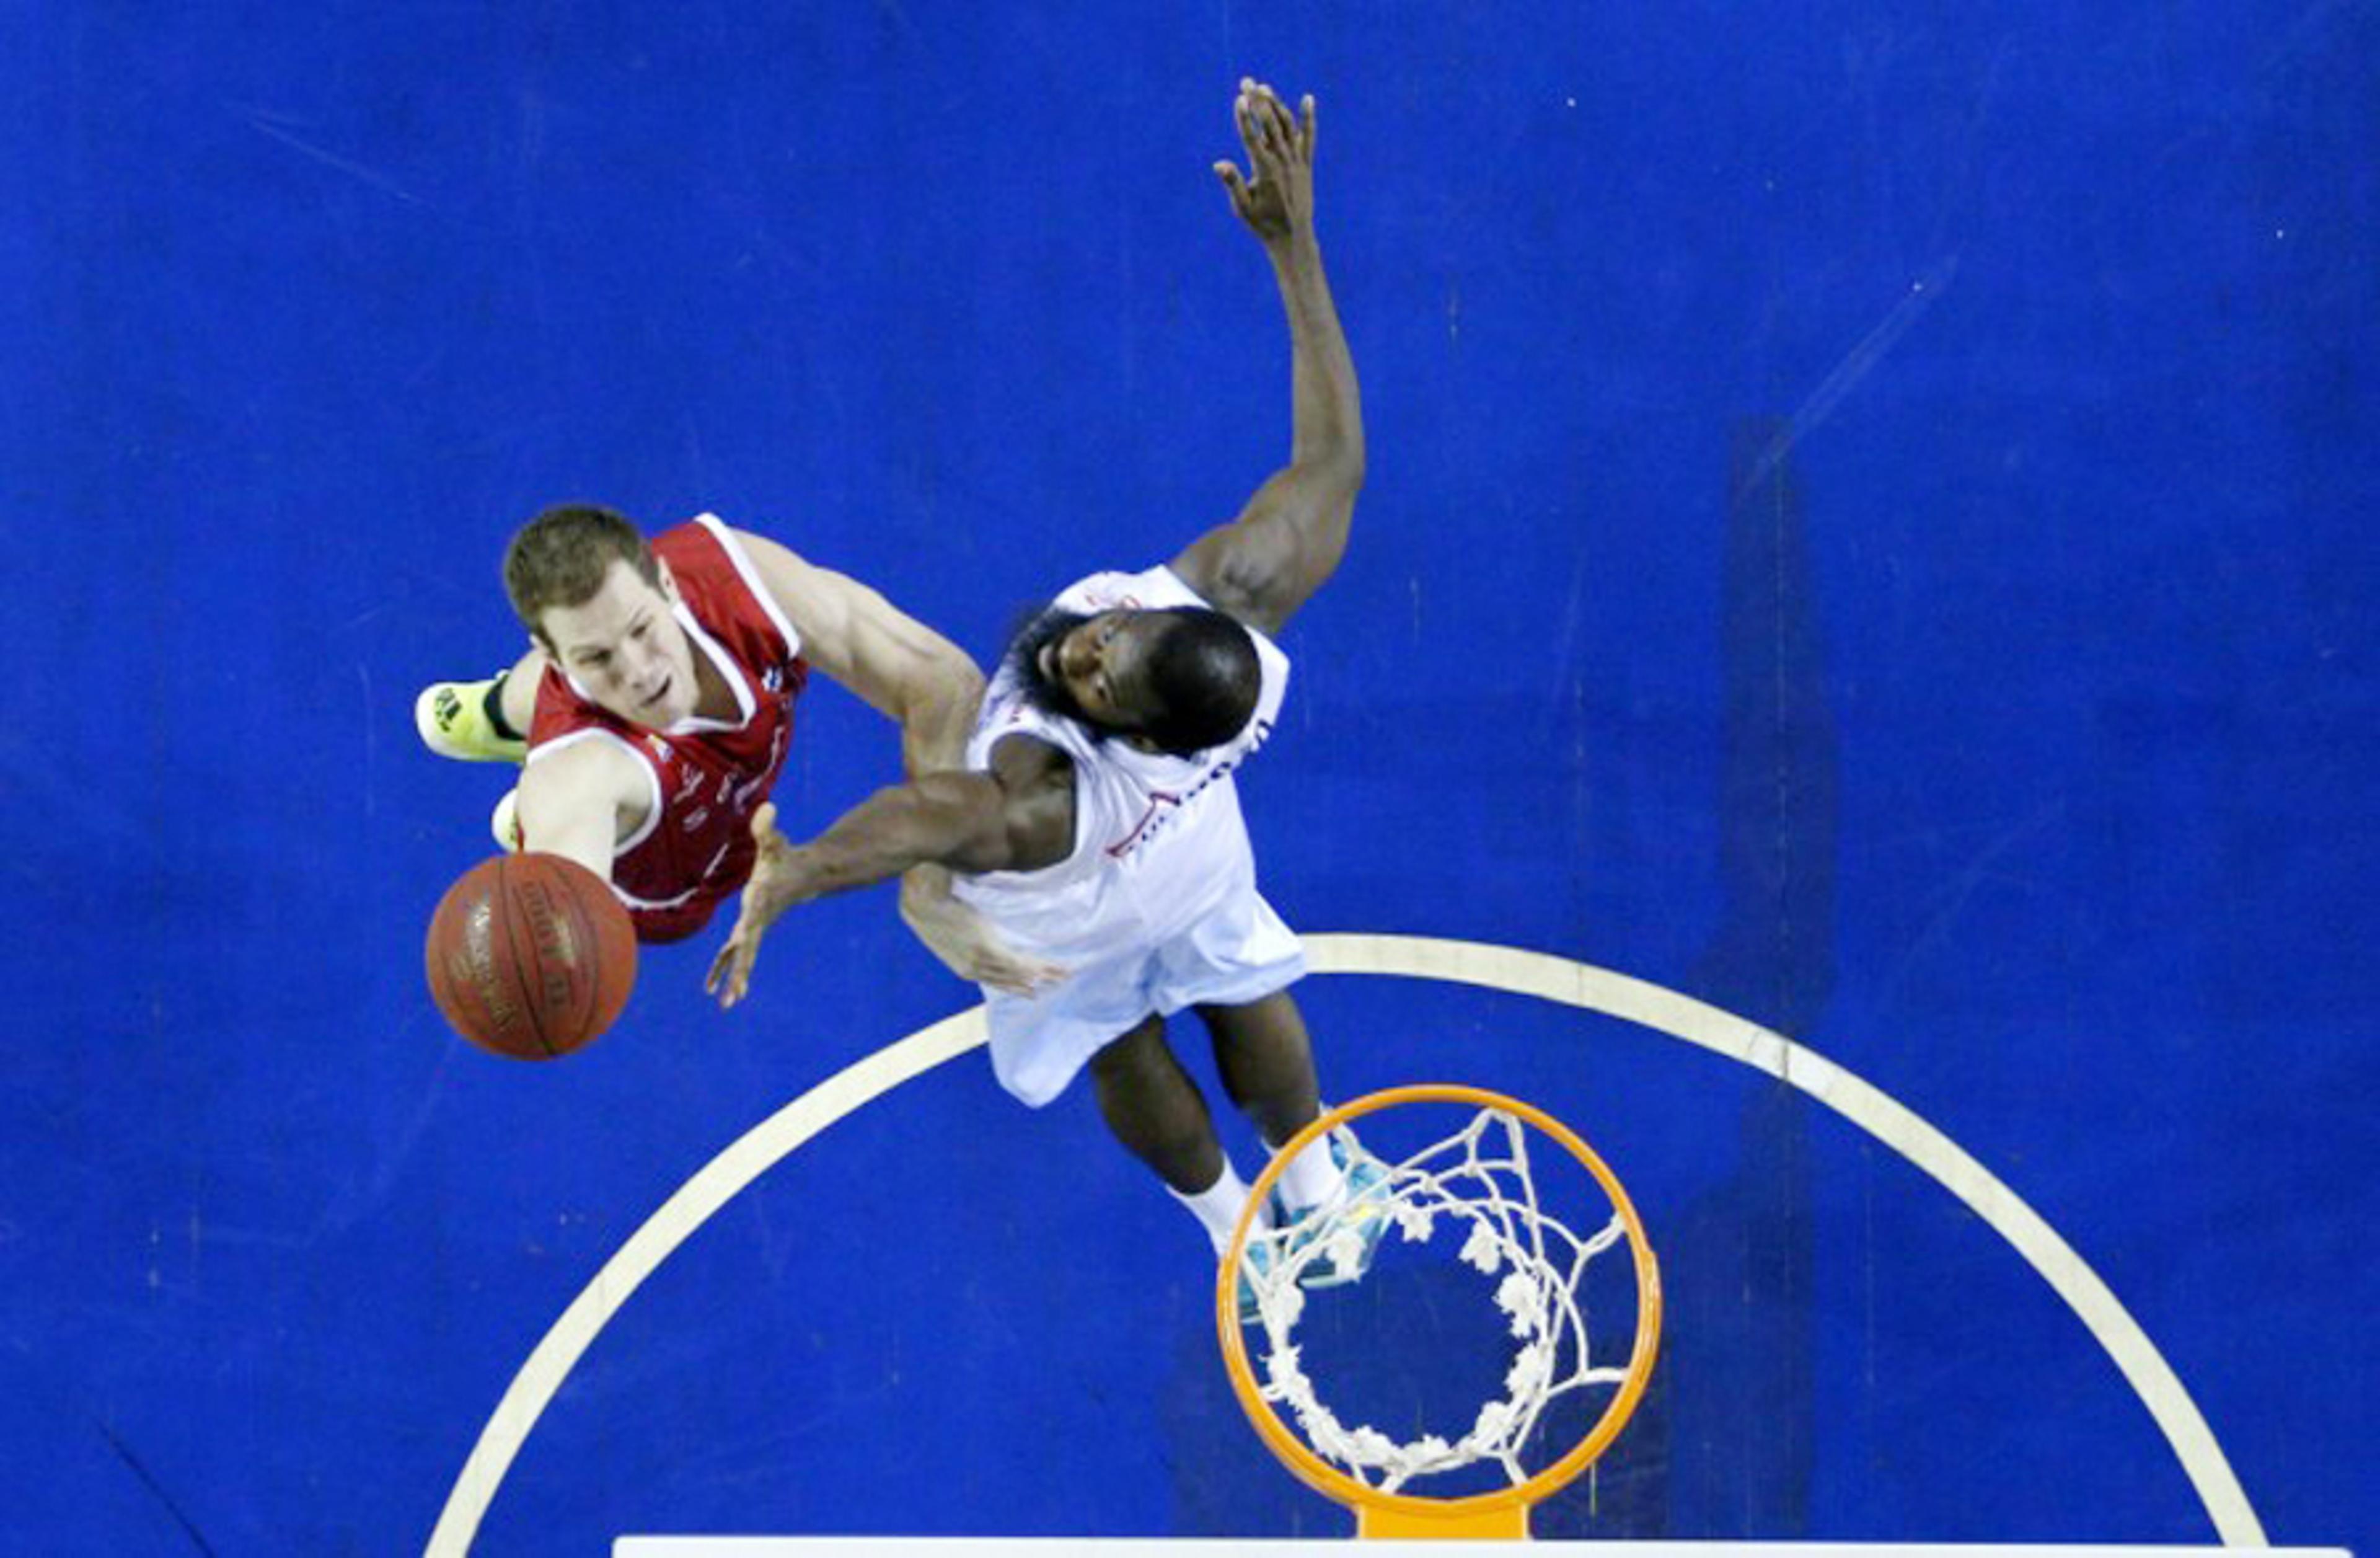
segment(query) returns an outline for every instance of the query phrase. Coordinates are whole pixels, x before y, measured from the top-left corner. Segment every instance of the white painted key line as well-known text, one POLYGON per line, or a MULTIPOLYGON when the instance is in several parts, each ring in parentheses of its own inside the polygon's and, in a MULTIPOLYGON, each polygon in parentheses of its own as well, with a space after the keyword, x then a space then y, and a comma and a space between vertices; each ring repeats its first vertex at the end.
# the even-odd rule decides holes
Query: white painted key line
MULTIPOLYGON (((1527 995, 1631 1021, 1777 1077, 1853 1123, 1941 1184, 2004 1237, 2070 1308, 2115 1361, 2170 1443, 2226 1546, 2264 1547, 2265 1533, 2220 1447, 2175 1373, 2104 1282, 2020 1197, 1937 1128, 1876 1088, 1799 1044, 1711 1005, 1634 978, 1553 955, 1475 943, 1403 936, 1322 933, 1303 938, 1314 972, 1427 979, 1527 995)), ((800 1096, 733 1143, 671 1197, 628 1239, 545 1334, 503 1395, 453 1487, 425 1551, 429 1558, 463 1558, 517 1452, 580 1357, 637 1289, 683 1241, 761 1174, 831 1125, 892 1089, 985 1041, 980 1007, 936 1023, 845 1068, 800 1096)))

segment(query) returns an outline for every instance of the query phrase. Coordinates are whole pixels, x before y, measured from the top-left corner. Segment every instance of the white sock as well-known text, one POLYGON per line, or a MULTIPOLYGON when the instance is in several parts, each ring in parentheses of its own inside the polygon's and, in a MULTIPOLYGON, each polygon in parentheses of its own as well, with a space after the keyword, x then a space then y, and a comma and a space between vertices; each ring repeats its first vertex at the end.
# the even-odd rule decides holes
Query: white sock
POLYGON ((1208 1235, 1219 1258, 1226 1253, 1241 1215, 1249 1199, 1249 1187, 1226 1156, 1220 1174, 1215 1183, 1204 1191, 1187 1195, 1168 1186, 1168 1191, 1196 1217, 1208 1235))
POLYGON ((1277 1182, 1284 1202, 1292 1213, 1302 1213, 1337 1199, 1344 1184, 1345 1173, 1332 1159, 1327 1135, 1313 1141, 1285 1166, 1277 1182))

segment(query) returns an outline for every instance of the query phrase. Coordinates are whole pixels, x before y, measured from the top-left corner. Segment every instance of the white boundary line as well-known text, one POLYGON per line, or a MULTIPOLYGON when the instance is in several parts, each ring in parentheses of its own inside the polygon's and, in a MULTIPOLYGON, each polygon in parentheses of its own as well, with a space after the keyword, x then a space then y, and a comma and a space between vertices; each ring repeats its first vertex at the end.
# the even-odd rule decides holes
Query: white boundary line
POLYGON ((636 1231, 548 1332, 507 1388, 453 1488, 425 1552, 434 1558, 463 1558, 520 1446, 588 1346, 653 1271, 713 1214, 771 1167, 824 1129, 880 1095, 985 1041, 982 1009, 978 1007, 943 1020, 856 1063, 798 1097, 729 1146, 672 1196, 636 1231))
MULTIPOLYGON (((1336 1545, 1324 1539, 821 1537, 630 1535, 614 1538, 610 1558, 816 1558, 826 1552, 840 1558, 1313 1558, 1318 1545, 1336 1545)), ((2192 1558, 2226 1550, 2205 1545, 2143 1545, 1848 1543, 1795 1541, 1530 1539, 1536 1551, 1558 1550, 1563 1558, 2192 1558)), ((1510 1558, 1518 1544, 1504 1540, 1419 1538, 1366 1540, 1360 1552, 1367 1558, 1510 1558)), ((2355 1558, 2346 1548, 2280 1547, 2262 1549, 2260 1558, 2355 1558)))
MULTIPOLYGON (((2010 1188, 1937 1128, 1866 1082, 1784 1037, 1706 1004, 1631 977, 1552 955, 1475 943, 1402 936, 1341 934, 1303 937, 1312 972, 1430 979, 1529 995, 1633 1022, 1777 1077, 1858 1126, 1937 1181, 2003 1236, 2071 1308, 2120 1369, 2176 1453, 2225 1545, 2264 1547, 2265 1532, 2211 1430, 2168 1365, 2113 1293, 2070 1246, 2010 1188)), ((934 1024, 844 1069, 763 1121, 711 1161, 645 1222, 557 1321, 510 1383, 458 1477, 428 1544, 427 1558, 463 1558, 512 1461, 580 1356, 648 1276, 708 1219, 762 1173, 836 1121, 907 1080, 984 1042, 980 1007, 934 1024)))

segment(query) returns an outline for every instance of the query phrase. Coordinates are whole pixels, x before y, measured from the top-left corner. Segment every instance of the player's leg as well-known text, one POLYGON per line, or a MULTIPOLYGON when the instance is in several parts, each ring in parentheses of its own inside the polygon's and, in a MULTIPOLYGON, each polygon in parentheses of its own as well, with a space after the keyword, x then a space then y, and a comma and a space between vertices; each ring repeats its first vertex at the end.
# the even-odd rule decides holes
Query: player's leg
POLYGON ((1219 1253, 1227 1246, 1249 1190, 1220 1148, 1205 1099, 1166 1042, 1163 1018, 1153 1014, 1096 1053, 1087 1063, 1099 1109, 1111 1132, 1131 1152, 1156 1173, 1200 1222, 1219 1253))
MULTIPOLYGON (((1216 1059, 1229 1094, 1246 1113, 1275 1154, 1321 1114, 1311 1042, 1301 1014, 1286 990, 1247 1003, 1202 1004, 1196 1008, 1214 1038, 1216 1059)), ((1306 1287, 1327 1287, 1360 1280, 1368 1270, 1388 1223, 1383 1199, 1390 1171, 1342 1127, 1309 1143, 1282 1166, 1277 1180, 1277 1221, 1294 1228, 1353 1230, 1361 1241, 1352 1251, 1335 1248, 1328 1260, 1303 1269, 1297 1281, 1306 1287)))
POLYGON ((527 751, 526 736, 534 716, 536 688, 549 659, 540 649, 532 648, 512 667, 482 681, 439 683, 423 689, 416 700, 417 727, 426 746, 440 755, 463 761, 523 761, 527 751))
POLYGON ((1181 1065, 1165 1039, 1163 1018, 1152 1015, 1095 1053, 1088 1064, 1102 1116, 1117 1139, 1178 1192, 1194 1193, 1215 1182, 1224 1158, 1202 1094, 1181 1065))
MULTIPOLYGON (((1218 1070, 1228 1096, 1254 1124, 1268 1147, 1277 1150, 1320 1114, 1319 1089, 1309 1032, 1293 998, 1285 989, 1245 1004, 1197 1005, 1196 1009, 1210 1032, 1218 1070)), ((1316 1141, 1283 1169, 1279 1183, 1284 1204, 1293 1215, 1335 1198, 1342 1188, 1345 1175, 1324 1141, 1316 1141)))
POLYGON ((508 733, 525 740, 534 722, 538 688, 551 659, 543 650, 533 645, 514 665, 497 678, 495 714, 508 733))
POLYGON ((1245 1004, 1198 1005, 1196 1009, 1210 1033, 1219 1072, 1228 1096, 1252 1120, 1269 1144, 1278 1146, 1315 1119, 1320 1112, 1319 1090, 1310 1036, 1298 1007, 1287 991, 1280 991, 1245 1004))

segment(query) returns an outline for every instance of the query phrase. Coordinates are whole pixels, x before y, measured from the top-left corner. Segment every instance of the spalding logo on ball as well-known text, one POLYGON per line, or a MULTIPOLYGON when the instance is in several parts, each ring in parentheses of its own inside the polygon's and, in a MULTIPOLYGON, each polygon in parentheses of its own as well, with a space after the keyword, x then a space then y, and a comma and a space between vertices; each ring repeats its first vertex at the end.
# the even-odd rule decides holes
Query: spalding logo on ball
POLYGON ((531 852, 491 858, 471 868, 448 889, 432 916, 425 943, 425 970, 434 1001, 456 1032, 485 1050, 512 1058, 544 1060, 571 1053, 600 1036, 623 1011, 636 978, 637 943, 629 917, 604 880, 560 855, 531 852))

